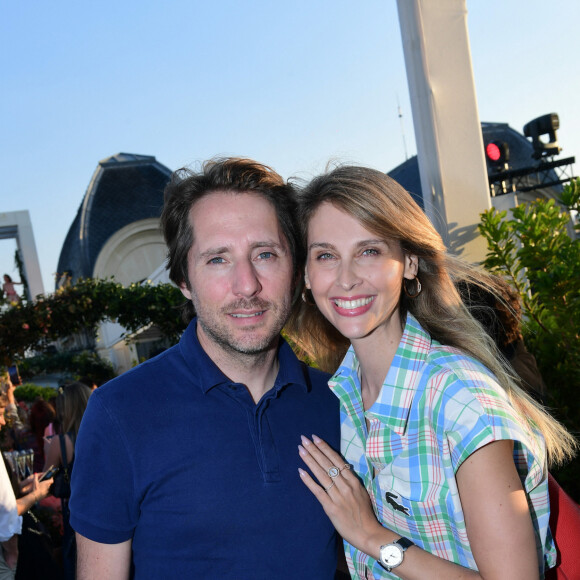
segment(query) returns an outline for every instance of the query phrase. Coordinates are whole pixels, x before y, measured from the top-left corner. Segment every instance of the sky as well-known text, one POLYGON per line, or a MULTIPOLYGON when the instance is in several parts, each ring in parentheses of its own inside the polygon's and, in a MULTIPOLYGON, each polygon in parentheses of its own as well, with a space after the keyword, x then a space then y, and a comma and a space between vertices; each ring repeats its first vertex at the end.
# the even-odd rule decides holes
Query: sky
MULTIPOLYGON (((323 171, 329 161, 353 162, 388 171, 416 153, 412 119, 396 2, 392 0, 295 0, 291 2, 220 0, 101 0, 97 2, 26 0, 19 2, 0 1, 0 213, 29 210, 46 293, 52 291, 61 247, 99 161, 120 152, 154 156, 171 171, 219 155, 247 156, 272 166, 284 177, 310 178, 323 171)), ((580 1, 559 0, 549 3, 532 0, 467 0, 469 34, 480 121, 506 122, 521 133, 526 122, 546 113, 559 113, 562 156, 580 156, 579 68, 580 44, 580 1)), ((18 279, 13 257, 16 241, 0 239, 0 270, 18 279)))

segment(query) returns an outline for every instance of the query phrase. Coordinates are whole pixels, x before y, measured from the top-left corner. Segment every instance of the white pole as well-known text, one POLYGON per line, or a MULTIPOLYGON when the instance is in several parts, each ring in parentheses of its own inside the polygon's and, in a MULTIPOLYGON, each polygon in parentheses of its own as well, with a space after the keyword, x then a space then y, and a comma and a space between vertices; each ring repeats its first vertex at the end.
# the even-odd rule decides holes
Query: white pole
POLYGON ((399 16, 416 139, 420 174, 425 211, 451 251, 464 257, 471 262, 481 262, 485 256, 486 243, 477 230, 481 212, 491 207, 487 174, 471 59, 467 26, 466 0, 397 0, 399 16))

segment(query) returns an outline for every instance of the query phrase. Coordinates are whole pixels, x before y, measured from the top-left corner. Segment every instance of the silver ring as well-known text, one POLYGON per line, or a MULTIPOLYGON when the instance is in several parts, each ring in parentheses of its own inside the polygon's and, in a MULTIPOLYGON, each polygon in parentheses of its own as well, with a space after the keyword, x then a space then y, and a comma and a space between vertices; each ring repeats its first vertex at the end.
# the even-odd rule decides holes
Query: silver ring
POLYGON ((328 492, 335 484, 334 480, 328 488, 325 488, 325 492, 327 492, 328 494, 328 492))
POLYGON ((340 474, 341 469, 335 466, 331 466, 327 471, 328 476, 332 479, 333 479, 339 476, 340 474))

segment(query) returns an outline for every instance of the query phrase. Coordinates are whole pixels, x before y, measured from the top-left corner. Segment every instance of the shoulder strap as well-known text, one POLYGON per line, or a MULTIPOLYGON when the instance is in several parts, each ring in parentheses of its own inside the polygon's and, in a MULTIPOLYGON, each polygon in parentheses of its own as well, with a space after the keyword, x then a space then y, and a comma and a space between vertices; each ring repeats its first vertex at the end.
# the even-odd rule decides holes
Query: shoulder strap
POLYGON ((61 459, 63 467, 66 473, 67 471, 68 473, 68 467, 67 454, 64 436, 63 434, 59 434, 59 438, 61 453, 61 459))

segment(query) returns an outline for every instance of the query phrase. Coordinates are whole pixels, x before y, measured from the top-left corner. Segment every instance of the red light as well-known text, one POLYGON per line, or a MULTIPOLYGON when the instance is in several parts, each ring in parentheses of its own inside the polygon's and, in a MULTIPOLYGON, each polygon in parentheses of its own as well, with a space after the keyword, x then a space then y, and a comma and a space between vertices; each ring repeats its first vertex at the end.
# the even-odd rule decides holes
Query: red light
POLYGON ((502 154, 498 145, 494 142, 489 142, 486 147, 486 155, 491 161, 496 162, 500 160, 502 154))

